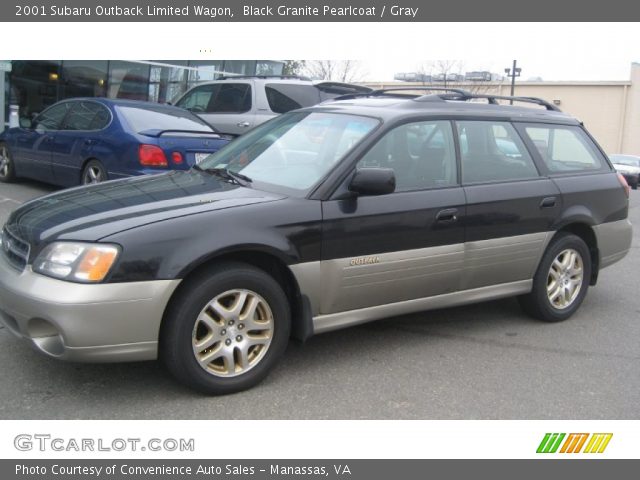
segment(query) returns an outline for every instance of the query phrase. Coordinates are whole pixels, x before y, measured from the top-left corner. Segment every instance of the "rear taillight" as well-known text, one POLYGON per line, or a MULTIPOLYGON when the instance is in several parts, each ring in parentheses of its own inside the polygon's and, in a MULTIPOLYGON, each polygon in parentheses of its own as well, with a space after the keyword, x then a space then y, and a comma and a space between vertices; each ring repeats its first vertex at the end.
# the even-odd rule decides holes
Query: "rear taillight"
POLYGON ((159 147, 155 145, 141 144, 139 147, 139 161, 141 165, 145 166, 160 167, 164 167, 168 166, 168 162, 163 150, 159 147))
POLYGON ((617 175, 620 183, 622 186, 624 190, 626 197, 629 198, 630 194, 630 188, 625 178, 622 174, 618 173, 617 175))
POLYGON ((183 157, 181 153, 179 152, 172 152, 172 160, 174 164, 182 164, 183 162, 183 157))

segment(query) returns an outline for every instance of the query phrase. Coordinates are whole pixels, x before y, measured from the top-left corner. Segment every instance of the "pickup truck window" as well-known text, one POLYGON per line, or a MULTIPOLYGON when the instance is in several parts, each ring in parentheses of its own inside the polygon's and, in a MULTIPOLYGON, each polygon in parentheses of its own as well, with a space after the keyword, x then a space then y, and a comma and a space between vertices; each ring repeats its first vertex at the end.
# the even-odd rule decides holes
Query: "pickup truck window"
POLYGON ((270 109, 275 113, 285 113, 289 111, 317 104, 321 101, 319 90, 315 86, 311 85, 281 84, 274 83, 265 85, 265 91, 270 109))
POLYGON ((196 113, 243 113, 251 110, 252 106, 252 92, 251 85, 247 83, 226 83, 222 84, 204 85, 195 88, 186 94, 176 105, 196 113))

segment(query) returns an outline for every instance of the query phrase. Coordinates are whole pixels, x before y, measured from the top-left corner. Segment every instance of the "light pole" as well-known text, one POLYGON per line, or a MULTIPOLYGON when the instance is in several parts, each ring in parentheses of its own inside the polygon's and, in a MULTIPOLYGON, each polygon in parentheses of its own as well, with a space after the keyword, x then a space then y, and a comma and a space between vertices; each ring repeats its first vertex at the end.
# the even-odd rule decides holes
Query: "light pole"
MULTIPOLYGON (((504 70, 507 75, 511 77, 511 87, 510 96, 514 97, 515 87, 515 78, 520 76, 521 72, 521 68, 517 67, 517 61, 513 59, 513 64, 512 68, 505 68, 504 70)), ((513 105, 513 100, 510 100, 510 104, 513 105)))

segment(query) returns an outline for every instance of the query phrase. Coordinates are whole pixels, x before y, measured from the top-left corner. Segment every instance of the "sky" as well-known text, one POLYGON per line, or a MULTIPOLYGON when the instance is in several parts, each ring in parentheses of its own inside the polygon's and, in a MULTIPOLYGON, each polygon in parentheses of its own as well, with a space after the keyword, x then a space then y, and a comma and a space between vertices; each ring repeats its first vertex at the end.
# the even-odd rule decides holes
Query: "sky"
MULTIPOLYGON (((362 77, 358 80, 391 81, 395 73, 417 71, 421 65, 433 60, 459 60, 463 65, 463 71, 486 70, 502 74, 515 58, 522 69, 522 80, 539 76, 546 80, 628 80, 631 62, 640 62, 640 23, 380 23, 216 23, 214 28, 209 24, 178 23, 162 24, 172 35, 158 35, 157 23, 77 23, 71 24, 55 23, 37 25, 40 36, 3 44, 3 57, 17 59, 115 59, 130 60, 168 58, 193 60, 206 59, 356 59, 362 63, 362 77), (113 31, 133 29, 142 41, 132 42, 129 35, 113 35, 113 31), (99 38, 110 38, 97 49, 94 42, 78 42, 77 38, 99 38)), ((22 38, 26 24, 4 23, 2 28, 6 38, 22 38)))
MULTIPOLYGON (((386 54, 382 63, 379 57, 361 59, 363 75, 367 81, 392 80, 395 73, 417 71, 422 65, 434 60, 459 60, 463 71, 484 70, 504 74, 504 69, 511 66, 514 59, 518 60, 518 66, 522 68, 521 81, 533 77, 541 77, 545 80, 628 80, 631 62, 640 62, 640 23, 607 24, 572 24, 562 23, 542 24, 484 23, 462 24, 440 24, 425 26, 423 43, 414 42, 410 45, 397 38, 389 40, 393 47, 402 47, 396 54, 386 54)), ((407 37, 414 33, 408 28, 407 37)))

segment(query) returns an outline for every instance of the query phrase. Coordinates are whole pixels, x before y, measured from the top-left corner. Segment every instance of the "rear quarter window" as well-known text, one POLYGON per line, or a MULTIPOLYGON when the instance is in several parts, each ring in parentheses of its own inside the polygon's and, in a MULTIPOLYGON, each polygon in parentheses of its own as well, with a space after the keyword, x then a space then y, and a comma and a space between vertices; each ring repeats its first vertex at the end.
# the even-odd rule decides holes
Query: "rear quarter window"
POLYGON ((549 171, 553 173, 598 171, 603 169, 606 164, 596 146, 580 127, 572 126, 547 125, 529 125, 524 128, 527 135, 533 144, 549 171))
POLYGON ((320 102, 320 95, 319 91, 315 86, 311 85, 279 84, 265 84, 265 92, 270 109, 275 113, 285 113, 289 111, 314 105, 320 102))

